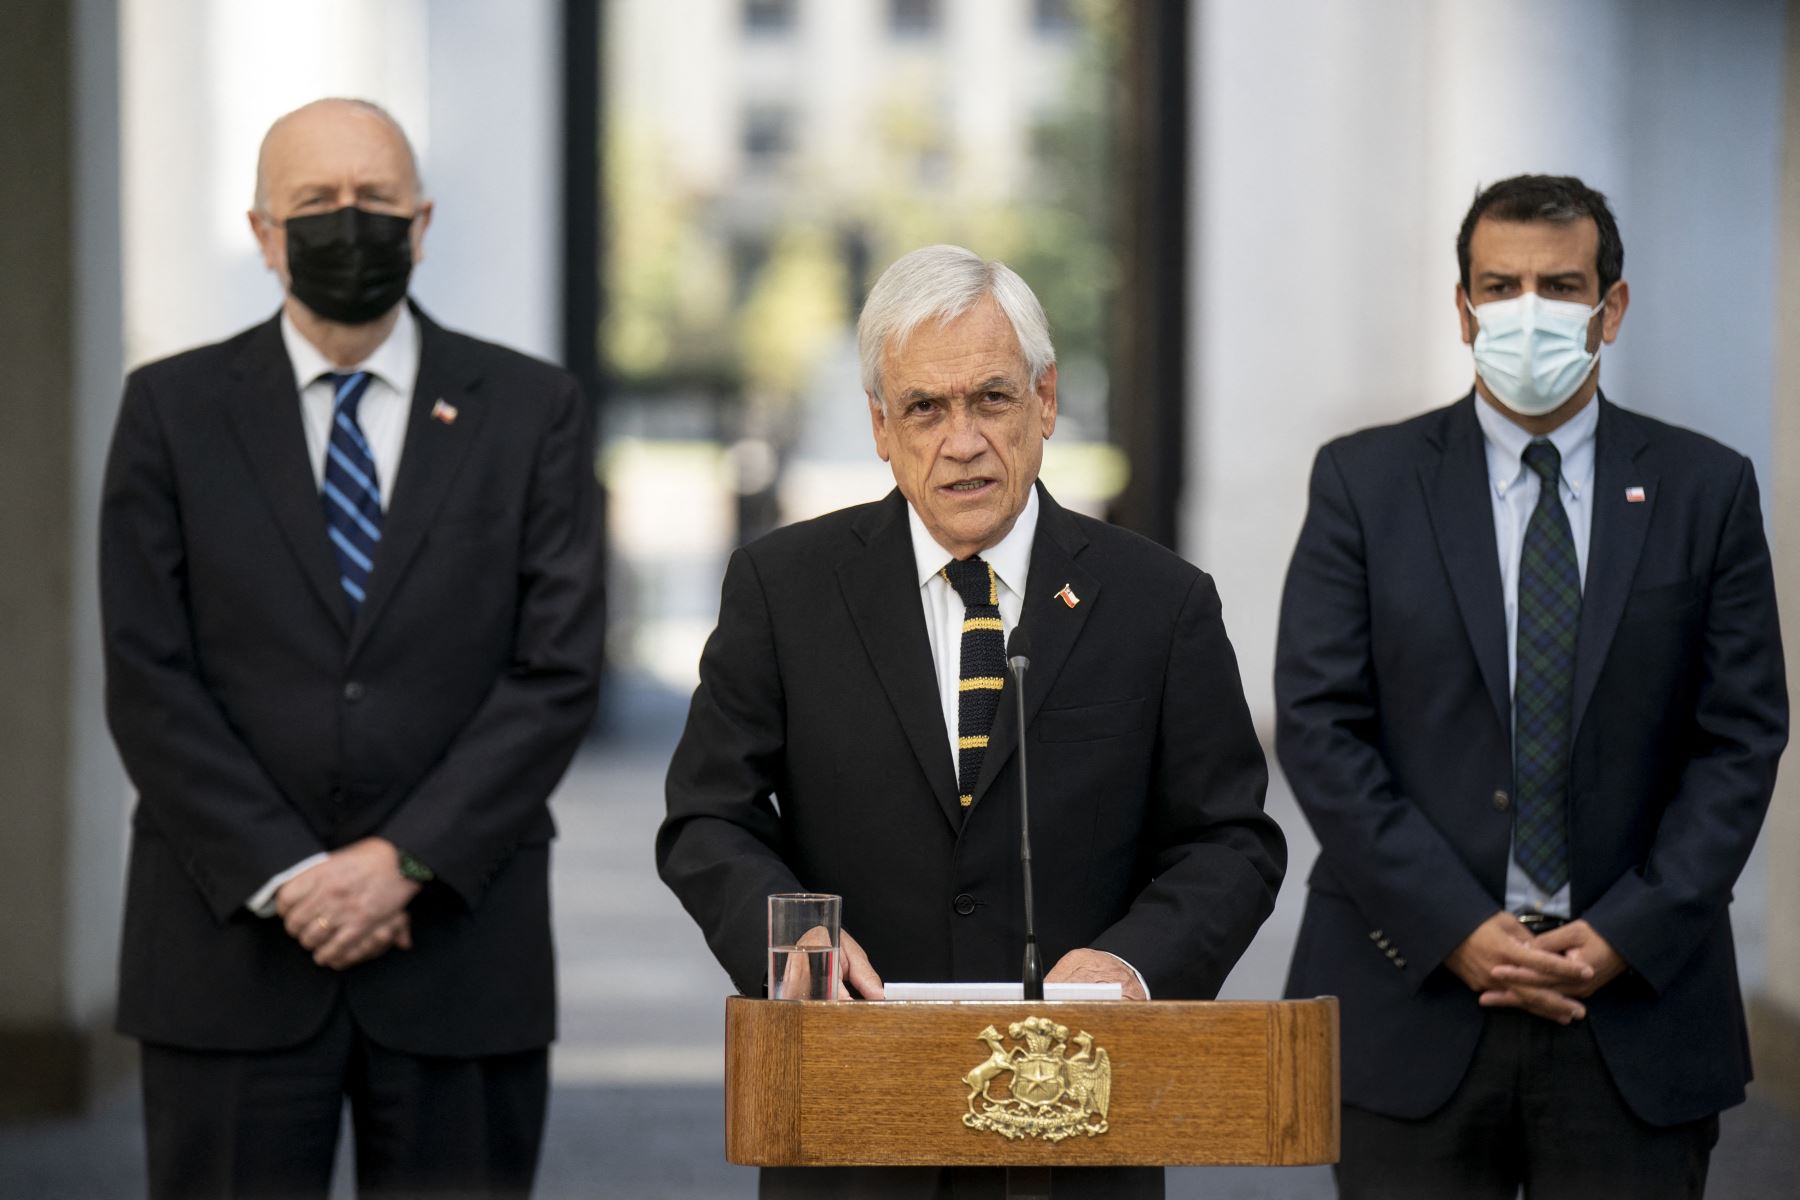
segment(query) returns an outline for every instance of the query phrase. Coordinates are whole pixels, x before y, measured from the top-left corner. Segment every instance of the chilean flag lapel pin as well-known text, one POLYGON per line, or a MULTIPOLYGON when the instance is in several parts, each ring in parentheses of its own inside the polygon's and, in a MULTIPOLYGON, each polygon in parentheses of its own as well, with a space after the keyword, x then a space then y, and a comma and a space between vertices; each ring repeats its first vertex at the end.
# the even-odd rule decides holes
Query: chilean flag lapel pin
POLYGON ((429 415, 433 419, 438 421, 447 426, 453 425, 458 417, 458 409, 439 397, 434 403, 429 415))
POLYGON ((1629 503, 1642 503, 1646 501, 1646 491, 1644 487, 1635 485, 1625 488, 1625 500, 1629 503))
POLYGON ((1060 599, 1068 608, 1073 609, 1080 603, 1079 597, 1074 593, 1070 584, 1065 583, 1061 589, 1055 594, 1055 598, 1060 599))

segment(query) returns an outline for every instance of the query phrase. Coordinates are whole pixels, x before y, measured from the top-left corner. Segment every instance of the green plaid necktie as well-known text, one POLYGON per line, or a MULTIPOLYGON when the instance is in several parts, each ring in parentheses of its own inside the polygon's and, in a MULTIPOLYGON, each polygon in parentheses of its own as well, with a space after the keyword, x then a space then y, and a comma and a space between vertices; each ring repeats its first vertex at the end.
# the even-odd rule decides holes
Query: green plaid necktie
POLYGON ((1560 498, 1560 454, 1548 441, 1534 441, 1524 452, 1523 461, 1540 479, 1539 498, 1525 531, 1519 571, 1514 723, 1516 822, 1514 856, 1534 884, 1552 894, 1568 881, 1567 809, 1574 667, 1581 598, 1581 579, 1570 526, 1560 498))
POLYGON ((998 604, 997 580, 990 565, 976 555, 968 559, 951 561, 940 572, 966 605, 960 647, 958 749, 958 801, 964 809, 971 805, 1004 682, 1005 667, 1004 632, 998 604))

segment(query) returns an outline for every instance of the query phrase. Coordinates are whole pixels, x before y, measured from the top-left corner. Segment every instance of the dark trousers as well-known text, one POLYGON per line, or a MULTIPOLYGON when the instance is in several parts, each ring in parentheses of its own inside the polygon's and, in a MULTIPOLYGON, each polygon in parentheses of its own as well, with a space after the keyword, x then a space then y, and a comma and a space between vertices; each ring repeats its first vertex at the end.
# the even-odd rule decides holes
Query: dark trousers
POLYGON ((1717 1116, 1669 1128, 1647 1125, 1631 1111, 1613 1083, 1588 1024, 1579 1021, 1564 1027, 1517 1010, 1491 1009, 1467 1075, 1442 1110, 1420 1120, 1395 1119, 1345 1105, 1342 1116, 1341 1159, 1335 1171, 1341 1200, 1391 1200, 1457 1197, 1461 1200, 1514 1200, 1522 1187, 1526 1200, 1605 1200, 1614 1196, 1645 1200, 1696 1200, 1703 1195, 1709 1157, 1718 1135, 1717 1116))
POLYGON ((248 1053, 203 1052, 146 1044, 141 1049, 150 1196, 155 1200, 325 1197, 328 1193, 344 1103, 349 1101, 354 1135, 358 1196, 415 1199, 526 1197, 535 1172, 547 1103, 547 1050, 471 1059, 417 1057, 390 1051, 366 1039, 342 1004, 321 1031, 302 1045, 275 1051, 248 1053))

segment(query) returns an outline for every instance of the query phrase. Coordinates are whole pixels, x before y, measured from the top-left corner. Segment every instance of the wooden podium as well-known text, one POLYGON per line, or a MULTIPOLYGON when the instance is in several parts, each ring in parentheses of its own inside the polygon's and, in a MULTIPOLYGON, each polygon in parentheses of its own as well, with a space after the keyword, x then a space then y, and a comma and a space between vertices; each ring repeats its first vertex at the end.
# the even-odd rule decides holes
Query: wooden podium
POLYGON ((1337 1000, 1271 1002, 798 1002, 731 997, 726 1004, 726 1158, 735 1164, 769 1166, 1002 1166, 1301 1165, 1333 1162, 1337 1159, 1339 1103, 1337 1000))

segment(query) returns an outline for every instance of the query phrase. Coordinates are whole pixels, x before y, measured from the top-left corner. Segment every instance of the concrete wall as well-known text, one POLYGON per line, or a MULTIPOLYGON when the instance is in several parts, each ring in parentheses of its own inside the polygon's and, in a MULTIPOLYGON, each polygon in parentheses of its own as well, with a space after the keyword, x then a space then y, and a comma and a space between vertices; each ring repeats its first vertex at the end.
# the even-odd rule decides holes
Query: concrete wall
MULTIPOLYGON (((69 580, 68 405, 73 347, 69 326, 74 294, 68 113, 75 70, 67 20, 56 4, 23 5, 18 36, 6 38, 0 56, 0 85, 8 111, 29 99, 52 109, 50 123, 6 124, 8 170, 0 174, 0 236, 8 269, 0 275, 0 362, 5 362, 5 437, 0 439, 0 563, 0 627, 8 631, 5 687, 0 689, 0 788, 4 788, 10 835, 0 843, 0 904, 14 919, 0 923, 0 962, 21 963, 53 946, 64 915, 57 870, 66 825, 60 801, 65 789, 69 580), (26 628, 39 632, 34 638, 15 635, 26 628)), ((0 1022, 49 1022, 61 1014, 60 972, 20 974, 0 990, 0 1022)))
POLYGON ((0 358, 7 376, 0 403, 0 642, 0 765, 0 808, 7 816, 0 850, 0 1066, 0 1114, 71 1109, 122 1056, 106 1029, 117 922, 126 799, 123 777, 107 742, 101 709, 93 530, 106 430, 97 416, 116 396, 120 361, 115 4, 111 0, 19 4, 0 54, 0 109, 31 117, 4 123, 6 171, 0 177, 0 358))

